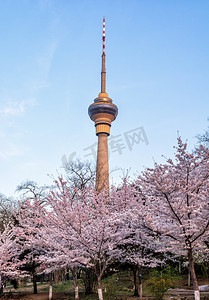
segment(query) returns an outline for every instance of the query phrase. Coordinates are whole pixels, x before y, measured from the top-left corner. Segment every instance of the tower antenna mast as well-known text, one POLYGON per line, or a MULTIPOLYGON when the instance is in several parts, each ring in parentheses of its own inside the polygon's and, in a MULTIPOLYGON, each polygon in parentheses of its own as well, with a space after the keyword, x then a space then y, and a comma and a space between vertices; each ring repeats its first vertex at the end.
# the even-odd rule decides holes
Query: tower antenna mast
POLYGON ((106 75, 105 60, 105 17, 103 17, 103 44, 102 59, 102 65, 101 80, 101 92, 104 93, 106 92, 106 75))

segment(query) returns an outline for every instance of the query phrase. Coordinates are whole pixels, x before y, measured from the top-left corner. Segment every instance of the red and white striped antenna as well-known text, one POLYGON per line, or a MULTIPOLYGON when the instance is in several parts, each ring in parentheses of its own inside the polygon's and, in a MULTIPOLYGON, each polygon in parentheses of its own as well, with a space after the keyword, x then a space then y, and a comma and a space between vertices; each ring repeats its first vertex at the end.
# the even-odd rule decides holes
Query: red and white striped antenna
POLYGON ((106 92, 106 76, 105 61, 105 17, 103 17, 103 45, 102 60, 102 65, 101 80, 101 92, 104 93, 106 92))
POLYGON ((103 17, 103 55, 105 55, 105 17, 103 17))

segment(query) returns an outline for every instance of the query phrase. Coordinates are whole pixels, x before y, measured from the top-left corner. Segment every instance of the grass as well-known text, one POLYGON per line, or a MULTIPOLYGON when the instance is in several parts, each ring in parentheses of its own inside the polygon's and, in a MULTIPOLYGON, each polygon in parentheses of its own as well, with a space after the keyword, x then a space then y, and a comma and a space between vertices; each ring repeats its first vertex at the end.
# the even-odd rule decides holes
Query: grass
MULTIPOLYGON (((134 286, 133 279, 133 273, 130 271, 121 271, 103 279, 102 282, 104 300, 121 300, 130 299, 133 295, 133 290, 134 286)), ((60 282, 56 284, 53 281, 53 293, 57 292, 62 293, 66 297, 62 299, 74 299, 74 291, 73 282, 71 279, 70 281, 60 282)), ((16 290, 12 289, 5 289, 6 294, 17 294, 15 295, 32 294, 33 292, 33 286, 24 286, 16 290)), ((79 291, 80 299, 83 300, 94 300, 98 299, 97 292, 96 289, 94 295, 85 295, 85 293, 82 280, 78 280, 79 291)), ((150 295, 149 289, 147 284, 149 279, 151 275, 151 272, 144 275, 142 279, 143 285, 143 295, 146 296, 150 295)), ((187 275, 183 276, 179 276, 179 277, 175 284, 175 287, 182 288, 187 288, 188 290, 187 283, 187 275)), ((48 293, 49 287, 49 283, 38 283, 38 291, 39 295, 42 293, 48 293)), ((199 284, 206 284, 206 282, 200 279, 199 284)))
MULTIPOLYGON (((103 279, 102 284, 104 295, 104 299, 114 299, 113 297, 116 295, 121 296, 119 297, 131 295, 133 294, 133 284, 132 273, 128 272, 119 272, 111 276, 103 279)), ((72 281, 60 282, 56 284, 53 283, 53 291, 56 292, 61 292, 68 293, 73 295, 74 293, 73 281, 71 280, 72 281)), ((79 292, 79 293, 81 297, 79 298, 87 300, 94 299, 98 299, 97 292, 95 289, 95 294, 91 295, 84 295, 85 293, 82 280, 78 280, 79 292)), ((38 290, 41 291, 48 292, 49 288, 49 286, 43 286, 39 285, 38 290)))
MULTIPOLYGON (((104 296, 104 300, 123 299, 127 299, 127 296, 133 295, 133 288, 134 284, 133 283, 132 272, 127 271, 125 272, 120 272, 113 274, 113 275, 103 279, 102 284, 104 296)), ((56 285, 53 281, 53 292, 60 292, 66 294, 66 299, 73 299, 74 293, 74 289, 73 282, 71 279, 70 281, 60 282, 59 281, 56 285)), ((32 285, 28 286, 22 286, 15 290, 15 289, 11 288, 5 289, 5 294, 26 294, 33 293, 33 286, 32 285)), ((80 278, 78 281, 80 299, 91 300, 98 299, 97 290, 95 290, 93 295, 85 295, 85 293, 82 280, 80 278)), ((38 292, 39 294, 43 292, 47 293, 49 290, 49 283, 38 283, 38 292)))

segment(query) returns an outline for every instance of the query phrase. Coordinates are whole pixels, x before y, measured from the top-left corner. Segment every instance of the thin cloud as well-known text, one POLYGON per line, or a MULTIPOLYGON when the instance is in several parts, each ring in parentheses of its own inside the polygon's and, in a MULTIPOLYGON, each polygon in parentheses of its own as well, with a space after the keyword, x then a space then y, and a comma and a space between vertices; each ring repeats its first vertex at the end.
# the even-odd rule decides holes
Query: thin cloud
POLYGON ((8 143, 7 141, 6 147, 3 147, 7 149, 1 149, 0 154, 0 159, 7 160, 8 160, 13 157, 16 156, 23 155, 24 152, 19 148, 21 147, 19 147, 13 143, 8 143))
POLYGON ((51 42, 42 54, 38 57, 37 61, 40 67, 44 70, 45 74, 45 76, 48 76, 48 74, 51 68, 51 66, 53 59, 58 43, 57 41, 52 41, 54 42, 51 42))
POLYGON ((49 82, 48 82, 44 80, 43 81, 37 82, 35 82, 32 86, 32 88, 31 88, 33 92, 35 92, 41 89, 48 88, 50 86, 49 82))
POLYGON ((4 102, 4 103, 0 109, 0 114, 7 117, 7 116, 11 116, 23 114, 25 112, 26 108, 32 106, 36 105, 36 103, 35 99, 25 99, 27 100, 18 101, 13 101, 9 100, 4 102))

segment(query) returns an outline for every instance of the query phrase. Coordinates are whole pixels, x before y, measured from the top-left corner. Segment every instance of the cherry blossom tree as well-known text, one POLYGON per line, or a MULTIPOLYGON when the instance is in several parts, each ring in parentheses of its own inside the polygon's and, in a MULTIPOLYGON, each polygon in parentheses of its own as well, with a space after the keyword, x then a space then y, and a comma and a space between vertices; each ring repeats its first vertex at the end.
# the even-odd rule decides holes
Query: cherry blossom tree
POLYGON ((101 279, 107 267, 115 261, 128 261, 137 265, 138 268, 148 264, 152 267, 156 266, 159 260, 152 257, 151 252, 154 248, 153 235, 144 225, 142 205, 144 201, 136 187, 129 184, 124 180, 122 187, 118 189, 113 189, 109 196, 105 189, 98 193, 94 188, 90 187, 83 190, 77 190, 73 193, 65 181, 61 177, 57 182, 57 190, 52 192, 48 197, 46 203, 47 209, 41 217, 41 228, 44 239, 48 243, 47 247, 51 247, 50 251, 41 258, 44 262, 44 257, 50 268, 54 265, 66 265, 71 268, 74 280, 76 300, 78 297, 77 286, 74 269, 79 266, 85 266, 93 269, 97 278, 99 299, 103 300, 101 279), (136 251, 132 251, 134 246, 136 251))
POLYGON ((11 222, 14 221, 13 218, 13 211, 16 205, 16 203, 14 199, 10 198, 8 198, 4 195, 0 193, 0 232, 2 232, 4 231, 6 226, 11 222))
MULTIPOLYGON (((83 190, 76 190, 74 194, 61 177, 57 182, 57 190, 52 192, 41 205, 39 201, 34 200, 25 202, 26 206, 24 207, 20 222, 19 237, 22 232, 27 232, 27 241, 26 245, 33 246, 33 249, 39 253, 38 260, 45 264, 48 270, 52 270, 58 266, 67 266, 71 268, 74 279, 75 289, 75 298, 78 299, 78 292, 75 268, 82 265, 93 269, 97 278, 99 299, 103 300, 101 281, 103 275, 108 265, 120 256, 122 250, 117 247, 122 238, 121 223, 119 214, 115 214, 119 199, 114 196, 108 196, 106 189, 99 193, 93 188, 89 187, 83 190)), ((22 239, 25 241, 25 235, 22 239)), ((123 206, 123 210, 127 206, 123 206)))
POLYGON ((41 265, 46 267, 42 270, 46 273, 50 273, 63 267, 67 267, 71 269, 74 281, 75 289, 75 299, 79 299, 76 277, 76 268, 81 263, 86 265, 87 260, 83 257, 80 249, 74 245, 73 234, 77 230, 79 225, 78 220, 81 202, 79 196, 77 198, 72 191, 72 187, 67 187, 65 182, 60 178, 59 183, 57 180, 57 191, 53 190, 50 195, 44 197, 44 201, 41 200, 39 194, 36 193, 36 185, 34 190, 34 186, 30 184, 28 189, 28 183, 26 186, 26 193, 30 193, 31 197, 25 200, 20 203, 20 208, 17 212, 16 216, 16 225, 12 228, 10 237, 13 242, 13 256, 19 260, 19 269, 30 271, 32 275, 34 287, 34 293, 37 293, 36 278, 36 273, 41 271, 39 267, 41 265))
MULTIPOLYGON (((76 277, 76 268, 80 265, 78 264, 86 265, 88 261, 82 254, 82 249, 76 240, 75 233, 79 233, 81 213, 84 215, 84 211, 82 210, 83 202, 85 199, 84 191, 79 194, 75 197, 75 193, 72 193, 72 187, 67 187, 66 183, 60 177, 60 180, 56 182, 57 186, 57 190, 52 191, 50 195, 43 200, 45 201, 40 201, 39 197, 33 197, 24 201, 21 206, 16 216, 18 226, 14 226, 12 232, 12 237, 16 243, 13 254, 14 256, 20 258, 20 268, 26 266, 30 263, 34 268, 32 269, 33 281, 35 284, 35 275, 37 271, 41 272, 39 267, 40 265, 44 266, 44 271, 42 268, 42 272, 49 273, 61 268, 66 267, 70 268, 72 272, 75 290, 75 299, 79 299, 78 288, 76 277)), ((34 291, 36 294, 37 290, 36 285, 34 285, 34 291)))
POLYGON ((114 220, 113 207, 114 207, 112 199, 110 200, 105 190, 98 194, 94 188, 89 187, 84 190, 79 190, 72 196, 71 192, 64 181, 61 178, 58 183, 59 192, 53 192, 48 199, 48 205, 52 208, 47 216, 48 221, 52 220, 53 224, 62 229, 62 240, 64 241, 68 240, 67 245, 70 245, 72 255, 71 262, 72 262, 92 267, 97 277, 99 300, 103 299, 102 293, 101 280, 105 270, 108 265, 118 254, 118 250, 116 246, 118 241, 117 230, 117 224, 114 220))
POLYGON ((12 279, 18 277, 16 276, 20 275, 18 268, 18 265, 16 259, 12 256, 14 246, 13 242, 10 238, 10 228, 6 227, 3 233, 0 233, 0 294, 3 293, 3 288, 8 278, 12 279))
POLYGON ((141 191, 137 185, 128 182, 128 178, 124 178, 123 182, 119 189, 112 193, 112 197, 115 203, 114 211, 115 219, 118 214, 118 233, 121 238, 117 246, 122 250, 119 259, 120 263, 127 264, 127 263, 133 267, 134 279, 134 284, 135 288, 134 293, 134 297, 139 295, 142 299, 142 272, 143 268, 153 268, 164 263, 164 259, 159 254, 159 243, 155 236, 146 226, 146 221, 144 217, 144 199, 141 195, 141 191), (139 287, 138 285, 137 276, 139 280, 139 287))
POLYGON ((32 276, 32 280, 34 289, 34 294, 38 294, 37 293, 36 271, 41 263, 39 257, 48 250, 44 247, 43 238, 40 233, 41 225, 38 221, 41 214, 41 203, 38 198, 33 199, 28 199, 21 203, 20 202, 20 206, 15 215, 16 222, 12 225, 10 230, 9 237, 12 242, 11 256, 16 260, 17 267, 21 273, 25 274, 29 274, 32 276))
POLYGON ((13 278, 17 276, 18 272, 18 270, 15 262, 13 259, 11 252, 13 248, 13 242, 10 238, 9 236, 10 228, 10 224, 12 224, 15 222, 13 213, 15 208, 16 203, 13 199, 5 197, 3 194, 0 194, 0 292, 1 294, 3 292, 3 288, 8 278, 13 278))
POLYGON ((175 160, 168 159, 166 164, 155 164, 154 169, 147 169, 138 179, 137 183, 141 189, 145 200, 146 224, 147 229, 156 234, 161 235, 161 240, 163 251, 170 251, 177 254, 187 254, 194 288, 195 299, 200 300, 200 295, 194 267, 194 255, 195 251, 203 252, 205 248, 204 240, 208 238, 209 222, 209 208, 208 204, 209 180, 209 153, 208 149, 201 146, 197 149, 195 153, 189 153, 187 149, 187 143, 183 143, 179 137, 175 156, 175 160))

